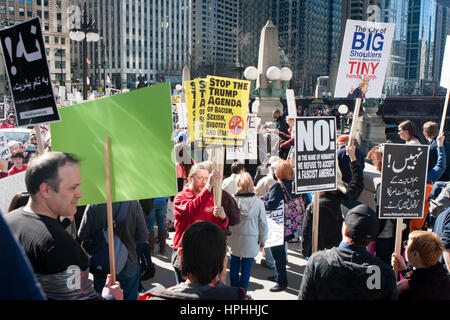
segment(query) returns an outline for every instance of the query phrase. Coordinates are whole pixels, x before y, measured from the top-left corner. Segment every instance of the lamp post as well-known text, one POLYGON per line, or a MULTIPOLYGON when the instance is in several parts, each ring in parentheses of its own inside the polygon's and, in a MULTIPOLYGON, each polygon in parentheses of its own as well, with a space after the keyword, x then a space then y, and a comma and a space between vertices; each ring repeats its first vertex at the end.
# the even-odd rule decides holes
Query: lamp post
POLYGON ((344 122, 346 114, 348 113, 348 109, 347 105, 343 105, 345 104, 339 106, 338 111, 340 113, 341 117, 341 128, 340 133, 341 135, 345 133, 344 132, 345 122, 344 122))
POLYGON ((83 18, 81 22, 80 20, 79 28, 71 29, 69 35, 70 39, 76 41, 82 41, 82 50, 83 80, 83 100, 87 100, 87 42, 96 42, 100 40, 99 34, 95 27, 95 21, 88 19, 87 6, 86 0, 84 1, 83 14, 83 18))

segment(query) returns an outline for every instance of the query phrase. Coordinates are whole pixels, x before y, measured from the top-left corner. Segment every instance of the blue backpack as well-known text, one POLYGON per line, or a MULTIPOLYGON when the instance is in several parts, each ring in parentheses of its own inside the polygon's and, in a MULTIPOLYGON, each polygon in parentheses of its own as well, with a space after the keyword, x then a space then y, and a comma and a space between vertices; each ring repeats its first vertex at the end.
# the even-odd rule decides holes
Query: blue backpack
MULTIPOLYGON (((130 201, 120 202, 120 207, 116 213, 116 217, 113 217, 114 241, 115 269, 117 275, 122 271, 126 264, 128 256, 128 249, 122 241, 125 238, 126 230, 125 220, 129 209, 130 201)), ((105 276, 110 272, 109 257, 109 251, 107 227, 104 227, 96 237, 91 250, 90 263, 90 270, 92 274, 105 276)))

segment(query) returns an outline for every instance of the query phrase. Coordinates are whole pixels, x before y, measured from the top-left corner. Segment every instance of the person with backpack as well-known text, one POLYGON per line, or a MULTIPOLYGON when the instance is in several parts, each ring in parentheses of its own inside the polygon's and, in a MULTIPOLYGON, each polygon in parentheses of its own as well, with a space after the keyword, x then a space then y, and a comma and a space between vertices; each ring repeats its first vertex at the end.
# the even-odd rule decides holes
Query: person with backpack
MULTIPOLYGON (((115 261, 117 280, 120 283, 124 293, 124 300, 137 300, 138 296, 138 289, 140 277, 140 268, 137 260, 136 243, 145 243, 149 235, 140 203, 136 200, 133 201, 115 202, 112 205, 114 233, 121 242, 115 240, 115 261), (124 255, 119 252, 119 248, 123 248, 124 255)), ((78 232, 79 239, 83 241, 91 241, 90 254, 91 272, 94 276, 94 286, 96 290, 100 292, 103 286, 106 275, 109 269, 107 243, 106 245, 107 233, 107 209, 106 204, 101 204, 87 205, 78 232), (99 261, 105 261, 103 264, 99 261)))

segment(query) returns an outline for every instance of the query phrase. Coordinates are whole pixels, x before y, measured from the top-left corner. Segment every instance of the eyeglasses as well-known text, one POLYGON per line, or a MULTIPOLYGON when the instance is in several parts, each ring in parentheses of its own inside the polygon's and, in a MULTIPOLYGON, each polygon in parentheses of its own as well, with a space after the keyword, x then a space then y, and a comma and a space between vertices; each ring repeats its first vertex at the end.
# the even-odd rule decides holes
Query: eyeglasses
POLYGON ((194 175, 193 178, 197 179, 195 180, 207 181, 208 179, 208 177, 203 177, 194 175))
POLYGON ((405 131, 402 129, 398 129, 398 133, 399 132, 405 131))

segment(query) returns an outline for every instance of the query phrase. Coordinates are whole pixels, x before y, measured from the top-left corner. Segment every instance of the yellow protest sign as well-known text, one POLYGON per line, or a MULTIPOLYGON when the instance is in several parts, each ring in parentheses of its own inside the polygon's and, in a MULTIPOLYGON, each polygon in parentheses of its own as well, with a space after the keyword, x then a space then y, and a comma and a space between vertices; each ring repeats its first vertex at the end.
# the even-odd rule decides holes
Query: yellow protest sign
POLYGON ((179 95, 174 95, 176 96, 171 96, 171 103, 174 104, 181 103, 181 96, 179 95))
POLYGON ((206 97, 207 93, 206 86, 206 80, 208 79, 202 78, 198 78, 194 80, 195 82, 195 100, 196 112, 194 118, 194 141, 202 141, 203 128, 202 128, 206 113, 206 97))
POLYGON ((242 146, 246 136, 246 131, 248 107, 250 90, 250 81, 230 78, 211 76, 207 76, 206 87, 206 101, 207 105, 206 112, 206 116, 201 119, 202 125, 203 145, 231 145, 242 146))
POLYGON ((184 84, 186 101, 187 111, 188 121, 188 125, 190 136, 191 137, 195 137, 194 132, 195 109, 195 98, 196 94, 195 87, 195 82, 196 81, 193 80, 189 81, 185 81, 184 84))

